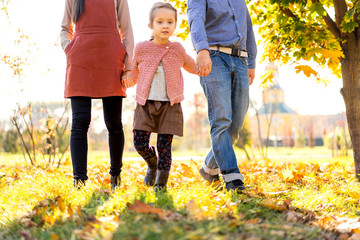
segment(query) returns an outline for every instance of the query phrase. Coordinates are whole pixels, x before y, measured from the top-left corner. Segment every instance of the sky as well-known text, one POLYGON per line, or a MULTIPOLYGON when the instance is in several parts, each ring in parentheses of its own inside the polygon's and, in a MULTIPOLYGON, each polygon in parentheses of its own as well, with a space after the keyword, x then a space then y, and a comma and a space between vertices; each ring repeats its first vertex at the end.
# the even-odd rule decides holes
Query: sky
MULTIPOLYGON (((65 55, 61 49, 59 36, 65 0, 12 0, 12 4, 8 7, 9 17, 0 12, 0 53, 3 54, 27 56, 28 64, 24 68, 22 77, 14 77, 10 69, 1 62, 0 67, 0 81, 2 86, 0 90, 0 119, 8 119, 18 102, 22 104, 31 101, 59 101, 63 100, 66 60, 65 55), (30 38, 17 46, 13 44, 19 34, 18 28, 30 38)), ((296 74, 293 65, 279 66, 279 82, 285 93, 285 100, 288 106, 300 114, 307 115, 335 114, 345 111, 344 103, 340 91, 343 82, 334 76, 326 69, 317 69, 321 75, 330 81, 326 87, 322 84, 318 84, 314 78, 308 78, 301 74, 296 74)), ((151 33, 148 27, 148 13, 155 0, 128 0, 135 39, 135 43, 149 39, 151 33)), ((265 71, 266 63, 260 63, 262 51, 261 44, 258 44, 258 54, 255 80, 250 89, 250 97, 260 106, 262 101, 261 94, 262 90, 260 77, 265 71)), ((202 92, 198 76, 192 75, 183 71, 185 84, 185 101, 189 101, 195 92, 202 92)), ((182 43, 189 55, 196 58, 190 38, 182 43)), ((128 92, 133 93, 135 87, 128 92)), ((255 38, 259 40, 257 33, 255 38)))

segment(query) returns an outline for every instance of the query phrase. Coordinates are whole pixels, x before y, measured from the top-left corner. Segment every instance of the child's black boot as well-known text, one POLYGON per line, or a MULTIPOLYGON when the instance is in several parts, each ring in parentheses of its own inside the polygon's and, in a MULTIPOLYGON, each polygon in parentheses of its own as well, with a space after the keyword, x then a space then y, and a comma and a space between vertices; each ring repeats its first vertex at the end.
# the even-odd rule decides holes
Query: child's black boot
POLYGON ((156 179, 154 189, 155 193, 159 192, 160 191, 166 191, 166 185, 168 181, 169 173, 169 171, 157 170, 156 179))
POLYGON ((145 159, 146 163, 147 161, 148 166, 146 174, 144 178, 144 183, 148 186, 153 186, 155 182, 157 167, 157 157, 155 156, 149 159, 145 159))

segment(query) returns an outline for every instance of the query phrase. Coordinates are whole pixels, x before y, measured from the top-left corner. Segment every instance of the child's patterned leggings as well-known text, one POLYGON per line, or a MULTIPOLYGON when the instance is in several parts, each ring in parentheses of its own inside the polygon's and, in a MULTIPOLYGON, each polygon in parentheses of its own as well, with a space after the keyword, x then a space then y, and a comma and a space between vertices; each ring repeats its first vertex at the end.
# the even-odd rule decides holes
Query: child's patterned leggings
MULTIPOLYGON (((158 164, 157 166, 157 170, 170 171, 172 161, 171 152, 171 147, 172 143, 173 135, 167 134, 158 134, 157 137, 158 164)), ((151 158, 156 155, 154 148, 149 146, 151 132, 141 130, 137 130, 133 129, 134 137, 134 146, 138 153, 145 159, 151 158)))

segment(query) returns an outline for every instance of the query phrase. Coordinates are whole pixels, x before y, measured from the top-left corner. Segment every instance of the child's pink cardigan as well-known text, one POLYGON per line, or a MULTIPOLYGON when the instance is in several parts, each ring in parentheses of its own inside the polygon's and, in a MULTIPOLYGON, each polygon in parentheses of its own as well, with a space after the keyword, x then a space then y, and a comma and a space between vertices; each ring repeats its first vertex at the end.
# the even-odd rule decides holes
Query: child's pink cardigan
POLYGON ((187 71, 194 74, 198 74, 198 68, 194 60, 190 56, 186 54, 185 50, 180 43, 174 42, 169 42, 163 45, 157 44, 150 41, 145 41, 137 44, 135 50, 132 69, 132 77, 135 84, 137 81, 136 100, 140 105, 145 105, 153 78, 161 60, 162 62, 165 74, 167 92, 171 105, 181 102, 184 98, 183 94, 184 86, 181 68, 182 67, 187 71))

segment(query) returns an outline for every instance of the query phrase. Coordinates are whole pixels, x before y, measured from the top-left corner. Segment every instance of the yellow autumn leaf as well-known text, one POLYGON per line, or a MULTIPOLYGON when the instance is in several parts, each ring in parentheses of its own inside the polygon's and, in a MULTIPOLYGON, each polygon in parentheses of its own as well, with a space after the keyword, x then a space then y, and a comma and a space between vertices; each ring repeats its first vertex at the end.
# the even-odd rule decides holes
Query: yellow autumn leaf
POLYGON ((70 202, 67 207, 67 211, 69 215, 69 216, 73 216, 74 212, 74 210, 72 208, 70 202))
POLYGON ((81 210, 82 209, 81 206, 77 206, 77 207, 76 211, 79 217, 83 216, 82 215, 81 210))
POLYGON ((310 77, 312 75, 317 76, 318 74, 314 69, 307 65, 299 65, 295 67, 296 73, 298 73, 302 71, 306 76, 306 77, 310 77))
POLYGON ((318 52, 322 54, 325 58, 331 58, 335 61, 339 61, 339 58, 343 58, 344 56, 343 52, 340 50, 335 50, 337 49, 332 50, 321 48, 317 49, 316 48, 316 52, 318 52))
POLYGON ((350 191, 349 194, 352 198, 356 199, 360 199, 360 193, 355 191, 350 191))
POLYGON ((53 223, 57 220, 56 219, 53 215, 50 215, 46 216, 48 215, 43 215, 42 219, 47 223, 52 224, 50 225, 55 224, 53 223))
POLYGON ((200 168, 198 164, 192 159, 190 161, 190 166, 192 170, 192 171, 195 175, 198 174, 199 168, 200 168))
POLYGON ((60 196, 59 195, 56 199, 58 206, 61 212, 65 212, 66 208, 63 198, 60 196))
POLYGON ((292 181, 294 179, 293 172, 292 170, 285 170, 282 172, 282 176, 285 181, 292 181))
POLYGON ((192 168, 188 165, 183 163, 181 163, 182 171, 182 175, 188 177, 193 177, 194 175, 192 168))
POLYGON ((268 69, 261 77, 260 75, 261 85, 266 85, 273 82, 274 75, 273 75, 275 71, 272 69, 268 69))
POLYGON ((330 222, 333 222, 334 220, 334 218, 330 216, 326 215, 324 216, 322 216, 318 222, 319 222, 319 224, 323 226, 330 222))

